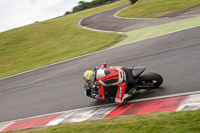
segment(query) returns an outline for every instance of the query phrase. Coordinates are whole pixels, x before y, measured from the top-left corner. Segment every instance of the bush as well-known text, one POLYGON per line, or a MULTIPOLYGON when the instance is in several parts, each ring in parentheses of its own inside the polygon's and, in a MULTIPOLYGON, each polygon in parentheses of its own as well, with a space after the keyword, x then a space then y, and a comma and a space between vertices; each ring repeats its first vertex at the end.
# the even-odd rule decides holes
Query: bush
POLYGON ((72 12, 67 11, 65 14, 66 15, 77 12, 91 8, 102 5, 108 3, 110 3, 117 0, 94 0, 90 2, 79 1, 79 5, 73 8, 72 12))

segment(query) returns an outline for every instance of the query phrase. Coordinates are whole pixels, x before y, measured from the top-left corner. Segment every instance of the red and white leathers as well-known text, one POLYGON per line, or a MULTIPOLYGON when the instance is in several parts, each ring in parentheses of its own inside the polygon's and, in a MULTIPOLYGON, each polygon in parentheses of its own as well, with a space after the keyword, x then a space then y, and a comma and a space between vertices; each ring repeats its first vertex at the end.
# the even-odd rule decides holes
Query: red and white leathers
POLYGON ((97 96, 98 99, 105 99, 104 88, 104 87, 111 86, 118 86, 118 89, 115 98, 115 102, 120 105, 121 105, 128 96, 129 95, 124 92, 126 92, 127 84, 125 81, 126 79, 126 75, 124 71, 123 71, 121 67, 115 67, 105 68, 106 64, 104 64, 106 63, 102 64, 100 68, 96 71, 96 81, 98 90, 100 95, 97 96))

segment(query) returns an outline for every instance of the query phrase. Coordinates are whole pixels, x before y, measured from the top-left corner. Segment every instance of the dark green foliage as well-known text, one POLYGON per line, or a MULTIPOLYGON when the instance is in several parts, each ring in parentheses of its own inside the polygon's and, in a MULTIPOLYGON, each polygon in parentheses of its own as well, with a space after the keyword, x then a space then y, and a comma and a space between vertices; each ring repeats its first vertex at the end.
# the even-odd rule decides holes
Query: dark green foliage
POLYGON ((131 4, 133 4, 137 2, 139 0, 130 0, 131 4))
POLYGON ((64 14, 67 15, 71 14, 72 13, 68 11, 64 14))
POLYGON ((67 11, 65 14, 66 15, 77 12, 87 9, 99 6, 107 3, 110 3, 117 0, 94 0, 90 2, 79 1, 79 5, 73 8, 72 12, 67 11))

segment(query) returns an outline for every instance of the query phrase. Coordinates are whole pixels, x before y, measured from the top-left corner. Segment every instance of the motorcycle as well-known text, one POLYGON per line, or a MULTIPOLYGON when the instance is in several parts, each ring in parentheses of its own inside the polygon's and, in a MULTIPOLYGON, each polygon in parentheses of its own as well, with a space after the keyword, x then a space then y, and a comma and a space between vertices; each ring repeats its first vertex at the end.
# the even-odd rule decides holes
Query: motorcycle
MULTIPOLYGON (((157 73, 153 72, 149 72, 145 73, 144 72, 146 68, 143 66, 135 66, 130 70, 132 71, 131 76, 133 77, 134 81, 134 83, 128 83, 127 90, 126 88, 126 93, 129 93, 129 90, 133 88, 136 88, 137 92, 138 91, 141 89, 149 90, 157 88, 163 83, 163 79, 161 75, 157 73)), ((105 87, 104 91, 105 95, 105 99, 110 99, 115 97, 117 90, 117 86, 107 86, 109 87, 105 87)), ((98 89, 95 87, 91 87, 91 94, 97 95, 98 93, 98 89)))

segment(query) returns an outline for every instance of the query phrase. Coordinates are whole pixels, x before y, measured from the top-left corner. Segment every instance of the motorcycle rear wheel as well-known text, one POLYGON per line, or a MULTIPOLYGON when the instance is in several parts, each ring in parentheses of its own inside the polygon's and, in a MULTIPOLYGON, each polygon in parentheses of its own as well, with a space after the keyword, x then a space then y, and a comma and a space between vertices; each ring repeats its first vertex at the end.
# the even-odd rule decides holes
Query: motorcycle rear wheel
POLYGON ((153 88, 157 88, 163 83, 163 79, 161 75, 157 73, 153 72, 149 72, 149 73, 142 74, 139 79, 139 83, 146 84, 150 83, 153 84, 153 88))

